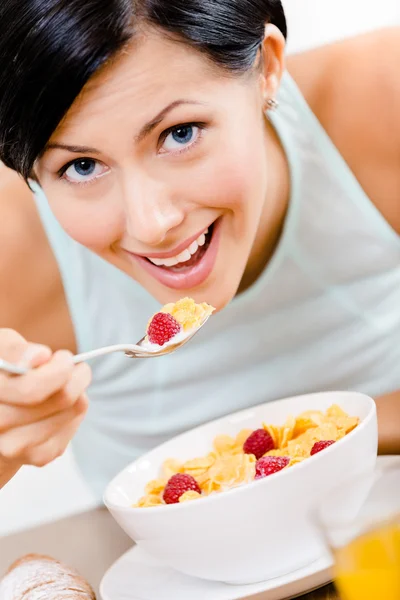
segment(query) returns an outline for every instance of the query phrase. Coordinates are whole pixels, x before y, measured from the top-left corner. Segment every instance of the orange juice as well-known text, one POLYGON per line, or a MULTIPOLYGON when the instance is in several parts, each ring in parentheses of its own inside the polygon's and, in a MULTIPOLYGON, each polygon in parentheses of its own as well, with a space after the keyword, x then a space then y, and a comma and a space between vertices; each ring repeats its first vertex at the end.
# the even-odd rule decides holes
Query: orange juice
POLYGON ((342 600, 400 600, 400 520, 386 523, 366 532, 350 542, 347 546, 335 550, 336 563, 335 568, 335 582, 342 600))

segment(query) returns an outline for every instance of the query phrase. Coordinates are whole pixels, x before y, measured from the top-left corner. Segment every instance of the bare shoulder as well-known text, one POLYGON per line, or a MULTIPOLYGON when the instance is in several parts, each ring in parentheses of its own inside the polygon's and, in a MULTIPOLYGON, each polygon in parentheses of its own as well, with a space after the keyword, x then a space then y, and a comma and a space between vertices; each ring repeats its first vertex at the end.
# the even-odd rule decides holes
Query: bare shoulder
MULTIPOLYGON (((350 119, 356 123, 368 123, 374 134, 379 136, 388 143, 394 142, 393 127, 400 133, 400 112, 398 108, 400 99, 400 78, 398 74, 400 58, 400 26, 380 30, 288 57, 288 67, 311 106, 318 112, 318 116, 325 120, 335 117, 334 124, 339 128, 345 119, 350 119), (384 134, 389 131, 393 134, 388 137, 384 134)), ((398 148, 400 145, 400 139, 396 138, 398 148)))
POLYGON ((310 106, 349 165, 368 195, 391 225, 400 233, 400 109, 400 78, 398 74, 398 66, 400 62, 400 27, 383 29, 293 56, 288 58, 288 67, 310 106))
POLYGON ((27 185, 13 172, 0 165, 0 237, 2 241, 2 251, 0 255, 0 279, 2 283, 2 292, 0 296, 0 327, 9 327, 15 329, 28 339, 50 345, 54 350, 62 347, 74 350, 75 345, 73 332, 57 264, 38 216, 32 194, 27 185))

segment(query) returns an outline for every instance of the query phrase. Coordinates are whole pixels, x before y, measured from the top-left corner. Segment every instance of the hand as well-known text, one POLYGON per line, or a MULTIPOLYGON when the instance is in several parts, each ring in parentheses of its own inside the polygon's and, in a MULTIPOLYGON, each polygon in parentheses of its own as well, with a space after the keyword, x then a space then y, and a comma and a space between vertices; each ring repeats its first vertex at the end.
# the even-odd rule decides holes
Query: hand
POLYGON ((85 362, 74 366, 71 353, 67 351, 59 351, 53 354, 48 347, 29 343, 15 331, 8 329, 0 329, 0 357, 8 361, 35 367, 25 375, 15 376, 0 372, 0 488, 25 464, 39 466, 43 466, 63 454, 85 415, 88 407, 88 401, 85 392, 91 381, 91 370, 85 362))

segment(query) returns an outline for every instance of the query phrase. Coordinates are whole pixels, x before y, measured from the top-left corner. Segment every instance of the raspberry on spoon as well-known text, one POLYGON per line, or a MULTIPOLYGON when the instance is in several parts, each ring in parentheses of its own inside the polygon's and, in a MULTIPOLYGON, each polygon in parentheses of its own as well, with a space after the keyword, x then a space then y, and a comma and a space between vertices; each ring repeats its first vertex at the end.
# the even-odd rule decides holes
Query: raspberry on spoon
POLYGON ((168 342, 177 334, 182 330, 181 326, 175 318, 171 314, 159 312, 154 315, 149 325, 147 333, 150 342, 161 346, 168 342))

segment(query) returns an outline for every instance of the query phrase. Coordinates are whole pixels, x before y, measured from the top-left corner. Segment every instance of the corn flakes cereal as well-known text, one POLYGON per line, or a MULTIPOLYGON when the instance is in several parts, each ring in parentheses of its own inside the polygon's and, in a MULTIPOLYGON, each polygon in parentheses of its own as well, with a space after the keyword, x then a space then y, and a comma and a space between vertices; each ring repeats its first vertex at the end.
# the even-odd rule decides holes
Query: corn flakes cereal
POLYGON ((352 417, 346 414, 340 407, 336 405, 332 405, 327 411, 326 416, 329 421, 336 424, 338 428, 343 430, 345 435, 351 431, 358 425, 359 419, 356 417, 352 417))
POLYGON ((209 473, 210 480, 214 482, 214 487, 220 488, 225 487, 231 487, 254 479, 255 469, 255 464, 256 460, 254 456, 242 453, 231 456, 225 456, 216 461, 210 470, 209 473))
POLYGON ((264 456, 289 456, 287 448, 275 448, 277 449, 273 449, 267 452, 264 456))
POLYGON ((236 445, 235 439, 228 435, 221 434, 217 436, 214 440, 213 446, 216 453, 221 456, 225 454, 231 454, 236 445))
POLYGON ((235 446, 240 448, 241 452, 243 450, 243 446, 248 437, 252 434, 253 430, 251 429, 242 429, 237 435, 235 441, 235 446))
POLYGON ((295 457, 291 457, 290 461, 288 467, 289 465, 289 467, 299 463, 305 460, 307 457, 302 456, 299 456, 295 457))
POLYGON ((182 472, 182 464, 178 461, 174 459, 168 459, 166 460, 165 460, 162 466, 162 476, 167 479, 171 477, 175 474, 182 472))
MULTIPOLYGON (((160 477, 149 482, 145 489, 145 494, 134 507, 151 507, 165 504, 163 497, 165 487, 171 477, 180 473, 191 476, 195 488, 199 489, 201 493, 192 489, 183 491, 179 497, 179 502, 186 502, 212 494, 223 492, 231 488, 251 482, 255 479, 257 460, 253 454, 246 454, 243 449, 244 444, 254 430, 250 429, 242 429, 235 437, 224 434, 219 435, 214 439, 212 452, 202 457, 198 457, 182 462, 172 459, 166 460, 162 465, 160 477)), ((321 441, 338 441, 353 430, 359 424, 359 418, 346 414, 338 405, 333 405, 324 412, 315 410, 305 411, 296 417, 289 416, 283 425, 262 423, 262 427, 271 435, 275 447, 263 456, 272 456, 289 457, 288 469, 310 458, 312 449, 315 443, 321 441)))
POLYGON ((296 422, 293 416, 289 416, 285 424, 282 429, 280 439, 280 447, 286 447, 288 443, 293 437, 294 432, 296 424, 296 422))
POLYGON ((316 427, 321 423, 318 423, 313 419, 309 417, 305 416, 307 417, 300 417, 296 419, 295 426, 293 434, 294 439, 295 438, 307 431, 309 429, 315 427, 316 427))
POLYGON ((181 495, 179 499, 179 503, 185 502, 197 499, 201 497, 201 494, 193 490, 188 490, 181 495))
POLYGON ((164 489, 167 482, 166 480, 162 479, 158 479, 150 481, 147 485, 146 484, 145 491, 146 495, 157 495, 161 493, 164 489))
POLYGON ((149 507, 158 506, 162 504, 163 503, 160 495, 150 494, 148 494, 139 499, 138 503, 133 507, 149 507))
POLYGON ((177 301, 176 303, 170 303, 165 305, 160 312, 169 313, 175 318, 185 331, 200 327, 205 318, 213 313, 215 309, 210 305, 204 302, 200 304, 196 304, 194 300, 186 297, 177 301))
POLYGON ((196 458, 185 462, 182 467, 182 472, 193 476, 194 478, 199 477, 208 471, 215 462, 217 457, 215 453, 211 452, 208 456, 200 458, 196 458))
POLYGON ((287 446, 289 455, 294 458, 298 456, 306 457, 310 456, 311 449, 316 442, 322 440, 330 440, 337 441, 341 436, 336 425, 330 422, 325 422, 319 426, 310 428, 300 435, 289 442, 287 446))
POLYGON ((262 425, 265 430, 269 433, 274 443, 274 448, 277 449, 280 447, 280 443, 282 427, 270 424, 263 423, 262 425))

